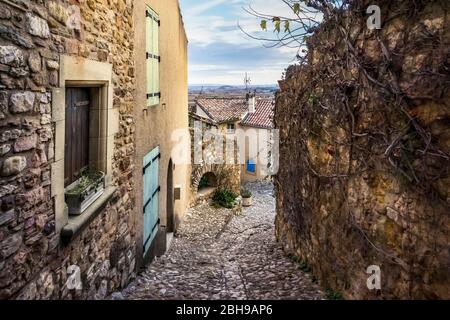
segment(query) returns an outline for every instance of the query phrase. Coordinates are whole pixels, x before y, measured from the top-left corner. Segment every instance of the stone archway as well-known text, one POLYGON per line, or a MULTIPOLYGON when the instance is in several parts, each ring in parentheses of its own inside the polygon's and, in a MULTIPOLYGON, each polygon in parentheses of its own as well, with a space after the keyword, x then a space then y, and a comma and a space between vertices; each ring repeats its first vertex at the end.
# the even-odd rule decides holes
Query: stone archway
POLYGON ((240 193, 241 181, 241 166, 238 161, 238 149, 235 141, 234 155, 233 153, 234 161, 230 161, 235 164, 227 164, 228 162, 221 157, 226 154, 226 139, 224 139, 224 150, 219 154, 215 148, 207 150, 210 147, 211 141, 201 142, 201 149, 203 152, 203 158, 206 159, 196 164, 194 157, 194 147, 196 144, 194 137, 194 129, 191 129, 191 158, 192 162, 191 183, 192 200, 190 206, 194 206, 206 198, 200 197, 198 192, 201 179, 207 174, 211 174, 215 176, 216 183, 215 188, 224 188, 238 194, 240 193), (224 162, 223 164, 216 164, 224 162))
POLYGON ((199 193, 207 189, 216 189, 218 185, 217 176, 212 172, 206 172, 201 178, 198 187, 197 192, 199 193))
POLYGON ((211 192, 204 194, 204 192, 199 192, 199 188, 202 178, 209 175, 210 177, 214 176, 214 185, 211 187, 220 188, 225 188, 239 195, 241 183, 240 178, 240 165, 209 165, 203 164, 201 165, 194 165, 192 170, 191 183, 191 188, 193 197, 193 201, 190 206, 193 206, 200 202, 209 198, 213 195, 211 192))
POLYGON ((200 182, 203 176, 209 172, 215 174, 213 170, 211 165, 194 165, 194 167, 192 171, 191 184, 192 189, 194 193, 197 193, 199 188, 200 182))

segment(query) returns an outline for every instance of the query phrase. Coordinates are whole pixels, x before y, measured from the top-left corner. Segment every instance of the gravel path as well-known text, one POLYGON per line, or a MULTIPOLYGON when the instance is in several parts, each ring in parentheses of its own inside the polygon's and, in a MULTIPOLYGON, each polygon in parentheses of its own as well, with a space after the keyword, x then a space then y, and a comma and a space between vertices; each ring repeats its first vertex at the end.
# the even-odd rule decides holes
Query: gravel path
POLYGON ((190 210, 185 221, 181 226, 167 254, 153 262, 122 294, 126 299, 286 299, 323 299, 323 294, 318 285, 313 283, 310 275, 301 271, 299 265, 283 255, 281 249, 275 241, 274 232, 275 204, 272 185, 268 183, 253 183, 245 186, 253 191, 254 205, 249 208, 244 208, 241 215, 235 215, 231 210, 215 209, 206 203, 190 210))

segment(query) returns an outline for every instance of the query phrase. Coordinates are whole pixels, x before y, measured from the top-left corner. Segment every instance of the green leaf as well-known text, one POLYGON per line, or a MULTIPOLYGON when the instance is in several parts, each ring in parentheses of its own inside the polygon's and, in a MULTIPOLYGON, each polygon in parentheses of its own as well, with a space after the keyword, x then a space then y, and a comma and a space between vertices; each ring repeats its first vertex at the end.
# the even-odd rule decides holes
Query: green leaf
POLYGON ((295 14, 299 14, 300 12, 300 3, 295 3, 293 6, 293 10, 295 14))
POLYGON ((281 29, 281 21, 275 21, 275 31, 277 31, 279 33, 281 29))
POLYGON ((262 30, 267 30, 267 21, 266 20, 262 20, 261 22, 261 26, 260 24, 262 30))
POLYGON ((285 28, 284 32, 290 32, 290 24, 288 20, 286 20, 284 24, 284 30, 285 28))

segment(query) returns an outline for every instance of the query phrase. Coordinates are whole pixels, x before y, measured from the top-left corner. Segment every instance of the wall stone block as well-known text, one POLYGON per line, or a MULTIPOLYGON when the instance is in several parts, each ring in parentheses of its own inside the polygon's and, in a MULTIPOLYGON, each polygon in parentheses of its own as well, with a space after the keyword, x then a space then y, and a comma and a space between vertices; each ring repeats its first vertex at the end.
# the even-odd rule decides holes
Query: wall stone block
POLYGON ((1 242, 0 247, 0 256, 4 259, 8 258, 10 256, 14 253, 18 251, 22 243, 22 238, 21 234, 17 233, 15 233, 7 238, 1 242))
POLYGON ((31 35, 38 36, 38 37, 46 39, 50 37, 50 32, 47 21, 31 13, 27 13, 28 25, 29 29, 28 30, 31 35))
POLYGON ((23 52, 18 48, 14 46, 0 46, 0 63, 14 67, 19 67, 24 65, 24 59, 23 52))
POLYGON ((5 177, 8 176, 15 175, 21 172, 25 169, 27 165, 27 161, 25 157, 21 156, 15 156, 8 158, 4 161, 2 166, 1 175, 5 177))
POLYGON ((10 102, 10 109, 12 113, 22 113, 32 111, 34 106, 35 98, 35 94, 32 92, 18 92, 20 93, 15 93, 11 95, 10 102))
POLYGON ((29 136, 24 136, 17 139, 14 145, 14 152, 16 152, 16 153, 30 150, 36 147, 37 143, 37 136, 38 135, 34 134, 29 136))

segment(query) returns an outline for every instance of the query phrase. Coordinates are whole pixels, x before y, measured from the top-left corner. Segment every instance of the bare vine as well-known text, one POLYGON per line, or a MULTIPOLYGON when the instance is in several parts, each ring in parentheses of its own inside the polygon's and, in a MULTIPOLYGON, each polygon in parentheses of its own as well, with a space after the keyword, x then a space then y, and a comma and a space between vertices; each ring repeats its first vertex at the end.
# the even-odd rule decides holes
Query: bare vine
MULTIPOLYGON (((343 1, 296 1, 280 0, 290 7, 296 17, 281 17, 258 12, 250 7, 247 12, 261 19, 263 30, 268 20, 274 24, 274 34, 263 37, 259 35, 248 35, 273 47, 293 46, 306 51, 304 56, 298 55, 299 63, 289 68, 286 74, 286 82, 296 80, 296 90, 291 90, 277 99, 288 99, 298 107, 291 116, 296 118, 294 122, 276 115, 276 126, 283 129, 285 122, 301 127, 294 132, 301 135, 294 138, 285 133, 285 139, 290 142, 289 150, 296 150, 300 155, 299 173, 303 177, 313 176, 321 181, 341 186, 344 202, 348 204, 348 196, 344 186, 352 179, 374 170, 386 170, 397 177, 404 187, 432 197, 437 203, 449 208, 447 197, 437 187, 437 182, 448 178, 450 173, 450 156, 448 148, 433 132, 432 128, 416 114, 416 107, 429 103, 444 104, 443 100, 450 95, 450 68, 447 57, 450 53, 450 46, 438 32, 432 33, 424 26, 418 28, 416 24, 407 24, 408 19, 414 21, 428 1, 423 0, 399 3, 387 1, 378 1, 381 7, 386 8, 384 24, 398 18, 406 24, 395 43, 383 30, 369 30, 366 26, 366 10, 370 2, 353 0, 343 1), (405 71, 405 56, 419 49, 434 50, 434 62, 425 67, 405 71), (311 159, 310 140, 329 157, 325 159, 311 159), (405 85, 411 82, 412 89, 405 85)), ((310 221, 307 215, 300 216, 287 217, 293 225, 304 231, 308 230, 310 221)), ((379 253, 383 252, 358 225, 350 211, 349 221, 379 253)), ((449 1, 435 1, 448 12, 449 1)), ((303 201, 301 210, 311 211, 308 201, 303 201)), ((440 121, 448 123, 449 117, 447 112, 440 121)), ((278 189, 280 181, 276 180, 278 189)))

